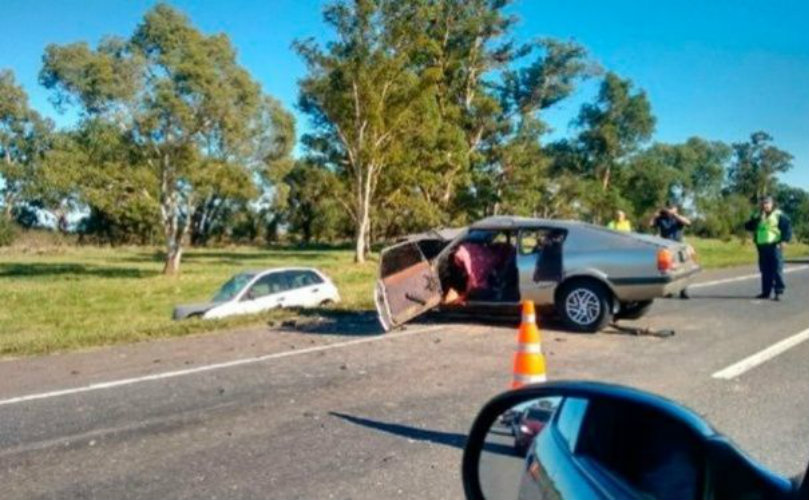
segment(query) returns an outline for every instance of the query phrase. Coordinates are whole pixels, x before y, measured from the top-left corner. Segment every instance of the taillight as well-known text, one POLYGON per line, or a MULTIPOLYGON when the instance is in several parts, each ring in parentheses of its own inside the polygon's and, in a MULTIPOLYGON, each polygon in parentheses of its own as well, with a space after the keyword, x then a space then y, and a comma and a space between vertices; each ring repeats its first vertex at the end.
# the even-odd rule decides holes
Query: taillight
POLYGON ((671 270, 674 266, 674 258, 672 254, 669 250, 665 249, 660 249, 657 254, 657 266, 659 271, 664 272, 671 270))

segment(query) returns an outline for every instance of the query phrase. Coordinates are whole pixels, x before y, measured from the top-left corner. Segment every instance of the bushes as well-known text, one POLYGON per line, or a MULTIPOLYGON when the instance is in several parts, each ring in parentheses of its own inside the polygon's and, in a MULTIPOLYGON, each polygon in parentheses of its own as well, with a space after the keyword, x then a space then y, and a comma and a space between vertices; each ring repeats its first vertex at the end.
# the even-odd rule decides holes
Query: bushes
POLYGON ((0 216, 0 247, 9 246, 13 243, 16 238, 17 234, 17 229, 15 224, 7 219, 0 216))

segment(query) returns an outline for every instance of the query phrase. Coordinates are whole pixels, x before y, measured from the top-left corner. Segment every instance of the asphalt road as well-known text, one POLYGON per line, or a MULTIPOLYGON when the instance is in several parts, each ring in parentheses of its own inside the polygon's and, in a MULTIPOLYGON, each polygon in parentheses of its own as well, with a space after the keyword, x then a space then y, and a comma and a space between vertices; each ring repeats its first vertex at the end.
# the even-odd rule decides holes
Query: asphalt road
MULTIPOLYGON (((512 326, 423 322, 393 334, 379 335, 371 318, 350 323, 335 319, 296 331, 264 328, 103 349, 57 356, 0 362, 0 482, 4 498, 462 498, 459 465, 465 437, 480 405, 509 386, 515 337, 512 326)), ((802 472, 809 457, 809 342, 800 343, 730 379, 714 378, 714 374, 809 327, 809 267, 788 274, 789 296, 781 303, 753 300, 758 284, 757 279, 743 279, 693 288, 693 301, 661 300, 638 325, 677 330, 675 336, 667 339, 612 333, 585 335, 560 332, 542 325, 550 379, 592 379, 618 382, 661 393, 694 408, 765 465, 788 477, 802 472)), ((726 280, 752 273, 750 268, 703 274, 702 281, 726 280)))

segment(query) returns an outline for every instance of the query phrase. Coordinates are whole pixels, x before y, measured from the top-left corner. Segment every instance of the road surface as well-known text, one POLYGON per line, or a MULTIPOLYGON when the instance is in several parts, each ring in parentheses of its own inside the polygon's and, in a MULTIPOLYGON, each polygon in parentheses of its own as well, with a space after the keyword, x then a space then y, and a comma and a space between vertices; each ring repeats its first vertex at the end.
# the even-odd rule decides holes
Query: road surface
MULTIPOLYGON (((4 498, 462 498, 459 465, 465 437, 479 407, 510 384, 515 331, 511 325, 422 322, 395 333, 380 335, 372 318, 326 321, 299 331, 260 328, 108 348, 54 356, 0 362, 0 479, 4 498)), ((679 400, 702 414, 762 463, 787 477, 801 473, 809 459, 809 342, 804 342, 809 326, 809 265, 791 264, 787 301, 779 303, 751 299, 759 290, 751 268, 705 273, 699 278, 707 283, 692 289, 693 301, 661 300, 638 325, 674 329, 677 335, 666 339, 610 333, 592 335, 565 333, 541 324, 549 379, 591 379, 628 384, 679 400)))

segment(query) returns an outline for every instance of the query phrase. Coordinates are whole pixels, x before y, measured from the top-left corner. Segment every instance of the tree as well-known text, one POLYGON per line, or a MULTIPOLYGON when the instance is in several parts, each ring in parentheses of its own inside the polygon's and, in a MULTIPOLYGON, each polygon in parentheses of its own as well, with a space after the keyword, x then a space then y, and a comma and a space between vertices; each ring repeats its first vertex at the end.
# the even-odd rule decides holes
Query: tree
POLYGON ((27 95, 21 86, 17 84, 13 74, 10 70, 1 70, 0 75, 0 173, 2 185, 2 197, 4 217, 9 222, 12 217, 12 210, 26 199, 34 189, 37 177, 37 169, 44 153, 49 147, 53 126, 51 122, 42 118, 29 107, 27 95))
POLYGON ((622 79, 614 73, 609 72, 602 83, 595 103, 583 105, 575 124, 583 129, 577 137, 578 145, 586 161, 585 167, 600 181, 604 192, 608 189, 614 172, 630 154, 636 151, 639 145, 648 140, 654 131, 655 120, 648 100, 644 91, 632 91, 632 82, 627 79, 622 79))
POLYGON ((191 228, 194 211, 213 193, 244 194, 249 178, 261 162, 257 153, 257 137, 264 133, 261 127, 265 100, 257 83, 236 62, 236 54, 227 36, 220 34, 208 36, 197 30, 185 15, 162 3, 148 11, 129 39, 105 38, 95 50, 82 42, 61 46, 47 46, 40 81, 53 91, 58 105, 79 104, 85 119, 102 119, 120 128, 139 152, 142 161, 152 173, 153 183, 145 190, 155 192, 166 249, 165 274, 179 272, 183 243, 191 228))
POLYGON ((309 73, 300 83, 300 109, 311 117, 313 132, 304 136, 304 144, 315 161, 328 166, 344 181, 350 196, 343 202, 355 225, 355 261, 364 262, 368 245, 372 206, 381 174, 389 169, 403 137, 416 133, 420 124, 418 108, 432 82, 418 77, 410 67, 410 58, 417 38, 412 28, 419 13, 418 4, 388 0, 356 0, 334 2, 325 9, 324 21, 335 31, 336 39, 324 49, 311 39, 296 42, 295 47, 306 63, 309 73))
POLYGON ((351 224, 339 199, 348 194, 343 191, 343 185, 337 175, 322 166, 300 160, 285 178, 289 193, 285 220, 291 233, 298 235, 304 244, 315 242, 333 241, 345 235, 343 228, 350 230, 351 224))
POLYGON ((693 137, 681 144, 669 144, 657 143, 646 149, 638 152, 628 160, 621 184, 622 196, 629 201, 636 216, 645 220, 670 199, 681 204, 697 208, 721 196, 725 174, 725 166, 730 156, 730 147, 720 142, 693 137))
POLYGON ((110 244, 146 244, 155 242, 160 221, 158 181, 156 173, 146 162, 141 148, 132 140, 132 136, 114 123, 97 116, 84 118, 73 130, 57 133, 40 169, 38 198, 45 209, 88 209, 89 214, 79 225, 78 229, 82 236, 110 244))
POLYGON ((777 175, 786 172, 792 168, 793 156, 789 153, 779 149, 773 145, 773 138, 765 132, 760 131, 751 134, 749 142, 733 143, 733 160, 729 172, 729 179, 731 190, 746 197, 755 204, 759 198, 774 192, 778 182, 777 175))
POLYGON ((788 215, 792 223, 794 238, 798 241, 809 241, 809 192, 803 189, 782 184, 778 184, 775 193, 775 197, 778 207, 788 215))
POLYGON ((569 96, 579 81, 588 77, 599 70, 587 61, 586 50, 577 44, 549 39, 543 39, 529 46, 530 54, 537 53, 533 62, 525 67, 517 69, 508 69, 503 72, 503 84, 497 91, 501 112, 498 119, 502 124, 490 138, 487 145, 490 167, 485 178, 493 182, 494 207, 493 213, 500 213, 502 203, 506 211, 519 214, 549 217, 566 211, 560 210, 564 199, 571 195, 571 184, 564 178, 555 179, 550 176, 551 159, 540 143, 541 136, 549 129, 542 119, 543 112, 569 96))

